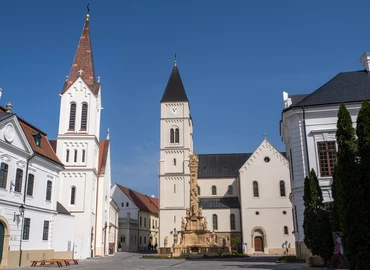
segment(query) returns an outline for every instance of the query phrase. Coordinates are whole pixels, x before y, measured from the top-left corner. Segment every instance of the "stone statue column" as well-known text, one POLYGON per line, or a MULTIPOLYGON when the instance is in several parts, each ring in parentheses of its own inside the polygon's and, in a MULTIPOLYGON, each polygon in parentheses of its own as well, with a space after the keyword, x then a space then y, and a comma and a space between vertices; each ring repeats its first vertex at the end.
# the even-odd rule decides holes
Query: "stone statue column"
POLYGON ((198 172, 199 161, 198 156, 194 153, 190 153, 189 156, 190 179, 190 216, 197 216, 198 214, 199 203, 198 192, 197 172, 198 172))

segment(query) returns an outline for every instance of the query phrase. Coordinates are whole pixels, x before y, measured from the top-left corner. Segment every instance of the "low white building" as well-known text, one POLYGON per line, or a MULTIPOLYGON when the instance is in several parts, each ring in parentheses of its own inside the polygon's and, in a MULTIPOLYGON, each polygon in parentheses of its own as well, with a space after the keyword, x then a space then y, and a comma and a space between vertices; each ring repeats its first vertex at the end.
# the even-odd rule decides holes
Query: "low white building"
POLYGON ((45 133, 10 112, 12 106, 7 106, 7 111, 0 107, 0 257, 1 267, 13 267, 30 265, 32 260, 59 258, 72 258, 74 227, 74 218, 58 201, 60 185, 59 172, 63 169, 63 165, 57 157, 48 140, 45 133))
POLYGON ((120 209, 119 214, 119 229, 118 240, 122 251, 131 251, 150 250, 155 248, 158 244, 159 221, 158 218, 158 199, 138 192, 118 184, 115 184, 111 190, 112 199, 117 203, 120 209))
POLYGON ((118 240, 119 222, 119 218, 118 214, 120 210, 118 206, 112 198, 110 198, 109 217, 109 228, 108 233, 109 241, 108 239, 109 245, 109 250, 108 255, 113 255, 118 249, 118 240))
POLYGON ((364 100, 370 100, 370 93, 369 89, 370 81, 369 67, 370 59, 370 53, 364 53, 360 60, 363 66, 364 70, 349 72, 342 72, 338 74, 317 90, 310 94, 289 95, 284 91, 283 96, 284 108, 283 110, 280 130, 282 139, 286 146, 286 152, 291 164, 290 170, 291 176, 291 186, 292 188, 291 199, 294 209, 294 227, 297 255, 302 258, 306 258, 310 253, 304 243, 303 221, 304 205, 303 197, 304 189, 304 178, 309 175, 309 171, 313 169, 316 171, 326 207, 330 214, 333 200, 331 191, 333 167, 336 162, 336 153, 337 149, 336 138, 337 114, 341 103, 345 104, 352 118, 354 125, 356 121, 359 110, 364 100))

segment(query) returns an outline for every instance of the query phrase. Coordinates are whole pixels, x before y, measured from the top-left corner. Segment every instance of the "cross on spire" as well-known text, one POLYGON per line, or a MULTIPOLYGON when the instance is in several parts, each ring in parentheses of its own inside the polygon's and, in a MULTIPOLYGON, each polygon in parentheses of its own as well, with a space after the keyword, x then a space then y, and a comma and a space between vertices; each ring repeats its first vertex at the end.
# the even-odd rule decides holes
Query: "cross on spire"
POLYGON ((175 52, 174 58, 175 58, 174 62, 174 66, 177 66, 176 54, 175 52))
POLYGON ((267 133, 265 131, 263 135, 265 140, 266 140, 267 136, 267 133))
POLYGON ((81 69, 77 72, 79 72, 80 76, 82 76, 83 70, 81 69))

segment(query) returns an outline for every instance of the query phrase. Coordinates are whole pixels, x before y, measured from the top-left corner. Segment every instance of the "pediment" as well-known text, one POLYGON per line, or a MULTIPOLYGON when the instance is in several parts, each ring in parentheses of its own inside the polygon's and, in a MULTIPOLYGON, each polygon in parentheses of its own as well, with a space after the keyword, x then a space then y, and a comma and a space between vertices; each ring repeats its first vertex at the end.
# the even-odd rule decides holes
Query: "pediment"
POLYGON ((65 92, 64 94, 66 93, 73 97, 74 97, 80 93, 87 95, 89 94, 95 96, 94 91, 92 91, 96 89, 91 89, 90 87, 85 81, 82 77, 78 77, 69 87, 65 92))
POLYGON ((0 142, 4 143, 5 144, 18 149, 22 151, 30 154, 33 152, 31 147, 18 120, 16 116, 14 115, 0 122, 0 142))

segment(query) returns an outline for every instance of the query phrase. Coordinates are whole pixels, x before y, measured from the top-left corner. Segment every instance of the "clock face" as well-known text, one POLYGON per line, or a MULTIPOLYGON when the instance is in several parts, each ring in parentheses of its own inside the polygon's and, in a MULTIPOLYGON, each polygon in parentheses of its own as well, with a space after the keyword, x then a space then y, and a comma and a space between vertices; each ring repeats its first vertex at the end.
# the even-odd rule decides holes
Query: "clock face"
POLYGON ((178 108, 176 107, 171 107, 170 109, 170 113, 173 115, 177 115, 178 113, 178 108))

